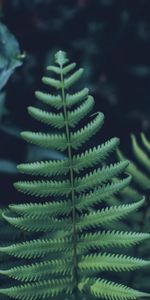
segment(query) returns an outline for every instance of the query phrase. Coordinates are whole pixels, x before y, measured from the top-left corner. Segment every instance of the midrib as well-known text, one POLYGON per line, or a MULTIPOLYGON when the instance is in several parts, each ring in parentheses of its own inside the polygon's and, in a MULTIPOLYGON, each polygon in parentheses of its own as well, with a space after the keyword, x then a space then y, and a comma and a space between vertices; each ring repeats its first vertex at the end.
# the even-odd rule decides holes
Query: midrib
POLYGON ((73 230, 72 234, 73 250, 73 273, 75 286, 74 295, 74 299, 77 300, 78 300, 78 275, 77 268, 78 264, 77 259, 77 239, 76 222, 76 218, 75 199, 75 195, 74 178, 73 163, 70 140, 70 135, 68 119, 68 115, 66 102, 66 98, 64 84, 64 80, 62 66, 60 66, 61 68, 61 93, 63 104, 63 110, 65 123, 65 127, 67 143, 68 154, 70 173, 70 178, 71 192, 72 212, 72 220, 73 230))

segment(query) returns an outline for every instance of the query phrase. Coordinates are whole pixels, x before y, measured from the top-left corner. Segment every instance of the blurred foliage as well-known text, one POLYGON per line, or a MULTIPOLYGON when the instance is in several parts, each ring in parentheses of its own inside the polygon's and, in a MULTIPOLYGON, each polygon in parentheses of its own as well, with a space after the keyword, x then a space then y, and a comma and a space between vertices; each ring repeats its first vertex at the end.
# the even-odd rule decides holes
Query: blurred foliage
POLYGON ((20 51, 18 42, 17 41, 13 35, 9 32, 6 26, 1 23, 0 24, 0 90, 1 90, 8 80, 11 75, 14 71, 15 68, 19 67, 22 63, 20 51))
MULTIPOLYGON (((140 137, 136 137, 133 133, 131 136, 130 157, 130 163, 127 168, 127 172, 132 176, 132 182, 131 186, 126 188, 121 192, 119 194, 117 199, 113 199, 115 200, 122 203, 122 201, 126 202, 131 201, 138 201, 144 194, 145 198, 145 203, 143 209, 138 212, 132 216, 132 220, 128 224, 128 230, 131 230, 131 228, 135 231, 146 232, 150 232, 150 142, 147 138, 144 133, 141 133, 140 137)), ((149 280, 146 279, 150 277, 150 272, 149 268, 142 273, 138 272, 135 272, 129 276, 129 281, 134 288, 138 288, 139 282, 143 289, 149 289, 149 280)), ((134 256, 143 257, 148 260, 150 259, 149 246, 149 240, 142 245, 135 247, 133 253, 134 256)), ((128 158, 125 153, 119 150, 117 152, 119 160, 129 159, 128 158)))
MULTIPOLYGON (((13 35, 12 35, 4 24, 0 23, 0 129, 4 119, 9 115, 9 111, 6 107, 6 97, 7 95, 5 91, 1 91, 4 87, 8 80, 15 70, 18 67, 22 65, 22 58, 20 52, 19 44, 13 35)), ((4 206, 4 203, 1 198, 0 209, 0 234, 1 236, 0 245, 11 242, 9 241, 16 238, 16 237, 20 238, 21 234, 17 232, 17 230, 12 228, 6 224, 2 217, 3 208, 2 207, 2 202, 4 206)), ((0 172, 3 177, 3 174, 7 174, 12 175, 16 174, 16 167, 15 163, 7 158, 5 159, 0 157, 0 172)), ((2 265, 3 262, 5 262, 5 267, 7 266, 8 260, 8 256, 6 259, 6 256, 1 254, 0 257, 0 264, 2 265)), ((2 283, 4 281, 0 278, 2 283)), ((1 144, 2 146, 3 139, 1 144)))
MULTIPOLYGON (((1 128, 4 118, 8 116, 9 114, 8 110, 6 107, 6 92, 1 91, 4 87, 10 77, 13 73, 17 67, 21 66, 23 61, 22 62, 23 57, 20 52, 19 44, 18 43, 16 39, 7 28, 4 24, 0 23, 0 128, 1 128)), ((7 159, 0 158, 0 172, 3 173, 15 174, 16 173, 16 169, 15 164, 14 162, 7 159)))

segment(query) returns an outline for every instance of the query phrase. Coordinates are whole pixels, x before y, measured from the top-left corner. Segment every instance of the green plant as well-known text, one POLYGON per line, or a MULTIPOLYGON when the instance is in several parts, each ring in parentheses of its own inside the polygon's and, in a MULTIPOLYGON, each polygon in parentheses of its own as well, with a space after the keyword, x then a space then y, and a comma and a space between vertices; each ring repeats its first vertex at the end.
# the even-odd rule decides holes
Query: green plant
POLYGON ((132 299, 149 295, 146 293, 138 291, 118 283, 114 283, 109 272, 134 270, 143 266, 147 266, 150 262, 118 253, 107 252, 107 249, 126 248, 136 244, 150 237, 150 234, 142 233, 121 232, 113 230, 106 230, 109 224, 113 229, 113 222, 121 219, 137 209, 144 203, 144 199, 131 204, 107 207, 102 202, 118 192, 130 183, 131 176, 113 181, 113 177, 122 174, 128 165, 128 161, 108 165, 104 162, 108 156, 118 145, 118 138, 113 138, 100 146, 84 149, 84 144, 101 128, 104 118, 102 113, 93 114, 87 125, 78 128, 79 122, 92 110, 94 102, 93 97, 88 95, 88 89, 84 89, 76 93, 68 94, 68 90, 82 75, 83 69, 76 70, 71 76, 67 74, 76 67, 75 63, 69 64, 65 52, 59 51, 55 56, 56 65, 48 67, 48 70, 54 72, 58 78, 44 77, 43 82, 59 91, 58 95, 36 92, 36 96, 39 100, 62 112, 54 113, 32 107, 28 108, 30 115, 41 122, 54 127, 64 132, 54 134, 34 132, 22 132, 22 137, 27 141, 46 148, 52 148, 63 151, 66 155, 65 159, 54 161, 44 161, 18 165, 18 169, 23 173, 36 176, 53 178, 49 180, 42 179, 31 181, 22 181, 15 183, 15 187, 22 192, 39 198, 49 197, 46 202, 10 205, 8 211, 3 214, 4 219, 14 226, 22 230, 29 231, 33 236, 23 243, 17 243, 0 248, 0 251, 22 260, 21 264, 5 270, 0 271, 1 275, 10 277, 14 280, 10 287, 0 288, 0 293, 11 298, 26 300, 39 299, 76 299, 93 299, 94 296, 109 299, 132 299), (75 152, 82 147, 82 153, 75 152), (98 163, 101 168, 95 168, 98 163), (107 274, 107 281, 105 277, 105 270, 107 274), (73 105, 77 108, 72 109, 73 105))
MULTIPOLYGON (((136 200, 138 196, 137 194, 136 196, 136 190, 138 190, 142 193, 146 191, 150 190, 150 175, 149 177, 150 171, 150 159, 149 155, 150 151, 150 143, 146 137, 144 133, 141 133, 141 141, 142 145, 140 145, 137 141, 137 139, 133 133, 131 136, 131 144, 135 162, 134 161, 130 162, 129 166, 127 167, 127 171, 132 175, 134 184, 136 185, 136 188, 132 188, 130 191, 129 196, 136 200)), ((123 160, 126 159, 122 152, 119 150, 117 151, 119 159, 123 160)), ((127 190, 126 193, 127 195, 127 190)))
MULTIPOLYGON (((120 198, 122 197, 124 202, 130 199, 134 201, 138 201, 142 194, 145 194, 145 202, 142 210, 133 215, 132 224, 130 222, 130 226, 135 230, 139 230, 141 232, 145 231, 150 232, 150 155, 149 157, 150 151, 150 143, 144 133, 141 133, 139 142, 137 138, 133 133, 131 136, 131 142, 132 154, 133 158, 130 163, 126 170, 127 170, 130 175, 132 175, 132 184, 130 187, 126 187, 118 196, 120 198)), ((136 288, 139 283, 144 289, 149 287, 149 280, 146 279, 149 278, 149 270, 145 270, 143 274, 136 272, 130 276, 129 280, 132 284, 136 288)), ((150 258, 149 251, 149 244, 148 242, 143 245, 136 246, 134 250, 134 255, 139 255, 148 259, 150 258)), ((119 149, 117 152, 119 159, 124 160, 127 158, 119 149)))
MULTIPOLYGON (((144 133, 141 133, 141 146, 137 140, 136 136, 133 133, 131 136, 131 146, 132 152, 131 156, 130 163, 126 169, 126 170, 132 177, 132 182, 131 186, 127 186, 124 190, 120 191, 119 196, 120 197, 117 197, 113 196, 110 200, 110 204, 119 204, 121 199, 117 199, 121 197, 121 196, 127 200, 127 199, 135 201, 139 200, 143 194, 146 195, 145 208, 148 204, 149 207, 150 187, 150 159, 149 155, 150 151, 150 143, 146 137, 144 133)), ((118 147, 117 152, 117 158, 122 161, 127 160, 127 157, 118 147)), ((135 229, 141 230, 141 228, 137 228, 135 229)), ((134 223, 132 226, 135 225, 134 223)))
MULTIPOLYGON (((0 209, 0 247, 5 246, 11 243, 15 243, 16 239, 20 241, 22 237, 22 235, 21 231, 16 228, 15 228, 12 226, 7 222, 6 222, 2 216, 2 215, 6 208, 4 208, 4 207, 0 209)), ((13 257, 10 256, 5 253, 1 252, 0 255, 0 269, 7 269, 11 267, 9 266, 13 266, 13 257)), ((5 278, 4 276, 0 275, 0 278, 1 286, 7 284, 7 277, 5 278)), ((7 299, 6 297, 1 295, 0 299, 2 300, 6 300, 7 299)))
MULTIPOLYGON (((138 201, 143 194, 145 195, 145 201, 144 206, 142 211, 134 215, 134 221, 135 221, 133 225, 136 230, 144 231, 143 230, 149 231, 149 222, 150 192, 150 159, 149 155, 150 151, 150 144, 144 133, 141 133, 141 145, 138 141, 135 135, 133 133, 131 136, 131 146, 132 150, 133 158, 128 166, 126 170, 132 177, 132 184, 130 187, 126 187, 123 191, 120 191, 120 195, 118 196, 122 196, 124 200, 125 199, 130 199, 134 201, 138 201)), ((117 152, 118 158, 123 161, 128 158, 118 149, 117 152)))

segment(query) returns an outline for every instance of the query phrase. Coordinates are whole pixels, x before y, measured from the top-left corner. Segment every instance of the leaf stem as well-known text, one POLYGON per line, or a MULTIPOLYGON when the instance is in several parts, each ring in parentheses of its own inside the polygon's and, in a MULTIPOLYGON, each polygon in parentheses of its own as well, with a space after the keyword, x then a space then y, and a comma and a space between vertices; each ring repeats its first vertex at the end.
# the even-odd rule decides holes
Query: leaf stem
POLYGON ((66 103, 66 97, 65 92, 64 81, 62 65, 61 66, 61 82, 62 86, 61 90, 63 105, 63 110, 65 122, 65 127, 66 135, 68 146, 68 154, 70 170, 70 177, 71 191, 72 211, 73 232, 72 234, 73 248, 73 274, 75 282, 75 295, 74 299, 77 300, 78 300, 78 276, 77 267, 78 263, 77 258, 77 240, 76 221, 76 216, 75 201, 75 197, 74 178, 74 173, 72 165, 72 156, 70 140, 70 136, 68 120, 68 113, 66 103))

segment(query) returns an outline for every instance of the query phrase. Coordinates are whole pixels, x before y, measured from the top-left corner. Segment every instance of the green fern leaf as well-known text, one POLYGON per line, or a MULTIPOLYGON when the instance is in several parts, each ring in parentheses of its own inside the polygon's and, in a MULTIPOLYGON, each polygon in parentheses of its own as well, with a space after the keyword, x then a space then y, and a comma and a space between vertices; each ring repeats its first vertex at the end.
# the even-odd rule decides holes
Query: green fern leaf
POLYGON ((135 233, 115 231, 101 231, 103 232, 94 233, 90 233, 82 234, 79 240, 79 247, 81 250, 84 249, 89 249, 89 250, 93 249, 93 250, 102 248, 103 249, 109 248, 112 247, 127 247, 135 245, 145 240, 150 238, 150 234, 146 233, 135 233))
MULTIPOLYGON (((62 160, 27 163, 19 165, 17 169, 23 173, 41 177, 35 180, 20 181, 15 183, 15 188, 23 193, 37 197, 37 203, 15 204, 9 206, 1 215, 8 226, 23 231, 22 238, 18 243, 0 245, 0 254, 14 259, 14 263, 0 268, 0 275, 6 284, 0 288, 1 297, 20 300, 63 299, 68 300, 93 299, 93 296, 114 300, 124 299, 123 300, 133 299, 149 295, 128 287, 99 278, 103 273, 134 270, 149 265, 148 261, 118 253, 111 253, 112 247, 114 252, 117 247, 128 248, 150 238, 150 234, 114 230, 109 230, 111 225, 120 227, 122 219, 138 209, 144 202, 144 197, 138 196, 138 201, 120 205, 116 193, 124 193, 124 187, 130 196, 132 192, 128 186, 132 176, 124 177, 124 171, 131 168, 134 174, 136 170, 125 160, 118 163, 107 163, 106 159, 117 148, 119 141, 116 137, 94 148, 86 149, 85 143, 91 139, 103 125, 104 115, 100 113, 90 115, 94 102, 93 96, 88 96, 89 90, 85 88, 75 93, 70 94, 69 88, 81 77, 84 69, 74 70, 76 63, 70 64, 65 52, 59 50, 55 56, 55 65, 49 66, 48 70, 52 72, 50 77, 43 77, 42 82, 56 90, 56 95, 36 91, 36 97, 45 104, 60 111, 53 113, 30 106, 28 110, 32 117, 43 123, 59 129, 59 133, 52 134, 40 132, 22 132, 22 138, 29 142, 39 146, 62 151, 65 158, 62 160), (87 114, 91 119, 83 127, 81 122, 87 114), (83 153, 77 153, 77 150, 84 145, 85 149, 83 153), (47 176, 52 180, 43 180, 47 176), (111 201, 118 204, 111 205, 111 201), (111 251, 106 253, 106 248, 111 251), (44 197, 48 197, 45 202, 44 197), (119 179, 120 173, 122 177, 119 179), (99 204, 101 205, 97 210, 99 204)), ((145 148, 147 143, 144 138, 145 148)))
POLYGON ((136 138, 132 133, 131 137, 132 141, 133 151, 135 156, 142 165, 146 168, 149 173, 150 171, 150 160, 146 153, 141 149, 136 140, 136 138))
POLYGON ((87 100, 83 102, 83 104, 81 105, 76 109, 74 111, 68 112, 68 123, 70 127, 74 127, 78 124, 81 119, 82 119, 92 110, 94 103, 93 97, 89 96, 88 96, 87 100))
POLYGON ((14 267, 8 270, 0 270, 0 274, 6 276, 8 276, 17 280, 20 280, 24 282, 41 280, 45 278, 45 279, 52 275, 59 275, 63 276, 67 275, 71 275, 71 261, 64 259, 54 259, 56 260, 47 261, 43 261, 38 263, 34 263, 24 266, 14 267))
POLYGON ((63 279, 55 279, 51 280, 39 281, 35 283, 29 283, 22 285, 8 288, 4 289, 1 289, 1 294, 11 297, 15 299, 25 299, 25 297, 29 300, 45 298, 51 297, 55 297, 60 294, 65 290, 66 294, 70 294, 72 292, 73 288, 73 284, 71 278, 67 278, 63 277, 63 279))
POLYGON ((93 254, 81 257, 81 261, 79 263, 79 269, 84 272, 84 270, 92 272, 93 271, 104 271, 102 270, 109 271, 128 271, 133 270, 150 265, 150 262, 140 259, 135 258, 133 257, 129 257, 125 255, 113 254, 108 254, 104 253, 104 254, 93 254))
MULTIPOLYGON (((150 185, 150 179, 141 171, 139 169, 134 162, 130 162, 129 167, 128 165, 128 170, 129 174, 131 174, 133 178, 134 181, 136 182, 145 189, 147 189, 150 185)), ((126 159, 124 155, 118 150, 117 151, 118 157, 122 160, 126 159)))
POLYGON ((38 197, 44 197, 56 195, 68 195, 70 192, 70 187, 69 180, 67 180, 65 181, 26 181, 28 182, 24 181, 16 182, 14 185, 17 190, 22 192, 25 194, 32 195, 38 197))
POLYGON ((74 94, 67 94, 66 97, 66 105, 68 108, 72 107, 72 106, 77 104, 84 100, 88 95, 89 91, 89 89, 87 88, 85 88, 80 91, 74 94))
POLYGON ((53 72, 58 75, 60 75, 60 68, 56 66, 50 65, 52 66, 48 66, 46 69, 49 71, 53 72))
POLYGON ((28 111, 31 116, 41 122, 59 129, 64 127, 65 125, 63 115, 62 113, 57 114, 51 113, 48 112, 34 107, 29 106, 31 107, 28 107, 28 111))
MULTIPOLYGON (((145 231, 149 232, 149 199, 150 183, 149 170, 150 164, 149 149, 149 142, 144 133, 141 133, 141 140, 136 138, 135 135, 131 135, 131 147, 133 154, 133 160, 129 166, 127 167, 127 171, 132 174, 133 180, 133 184, 131 187, 127 187, 122 191, 119 192, 118 197, 118 202, 120 197, 122 201, 129 198, 133 201, 137 201, 140 197, 139 195, 145 194, 146 198, 145 204, 143 209, 133 215, 132 221, 134 230, 145 231)), ((149 287, 146 277, 149 278, 149 272, 147 269, 143 276, 141 272, 132 274, 130 277, 134 287, 137 287, 139 282, 144 290, 148 289, 149 287)), ((143 246, 139 246, 135 249, 136 254, 144 257, 149 258, 148 242, 143 246)), ((124 155, 119 151, 118 153, 119 158, 124 159, 124 155)), ((130 219, 127 227, 131 226, 130 219)))
POLYGON ((87 194, 84 194, 77 199, 77 208, 80 210, 86 209, 95 205, 96 204, 101 203, 103 200, 108 199, 114 194, 118 193, 118 192, 124 188, 129 184, 131 180, 131 176, 128 177, 115 183, 110 184, 102 185, 102 187, 98 188, 91 192, 87 194))
POLYGON ((53 87, 57 89, 60 89, 61 87, 61 82, 62 81, 58 80, 48 77, 43 77, 42 80, 43 83, 49 86, 53 87))
POLYGON ((71 230, 71 223, 70 219, 66 219, 62 218, 63 219, 59 220, 56 218, 52 218, 48 216, 44 217, 44 219, 43 221, 43 217, 38 216, 38 217, 33 216, 29 217, 28 216, 22 217, 14 217, 10 216, 5 213, 4 212, 3 216, 6 221, 19 229, 31 232, 45 232, 50 231, 61 230, 62 228, 67 231, 67 230, 71 230))
POLYGON ((63 68, 63 66, 70 61, 69 60, 67 57, 67 56, 66 52, 65 52, 61 50, 59 50, 55 55, 55 61, 59 66, 60 68, 60 65, 62 70, 63 68))
POLYGON ((137 291, 127 287, 121 284, 119 284, 102 279, 98 279, 93 285, 91 285, 90 291, 92 295, 96 296, 97 297, 101 297, 105 299, 116 300, 134 299, 144 297, 149 297, 149 294, 137 291))
POLYGON ((105 167, 104 167, 101 169, 95 170, 89 174, 88 174, 82 178, 78 177, 80 178, 75 179, 75 187, 77 192, 79 192, 86 191, 86 190, 106 182, 114 176, 118 175, 125 170, 128 165, 128 161, 124 161, 116 164, 105 167))
POLYGON ((95 166, 97 163, 104 162, 104 161, 108 156, 111 152, 115 150, 119 142, 119 139, 115 138, 112 138, 112 139, 101 145, 102 146, 95 147, 92 149, 87 150, 83 153, 79 155, 75 156, 73 156, 73 167, 76 172, 83 170, 83 169, 95 166))
POLYGON ((79 80, 81 76, 83 73, 83 69, 81 68, 75 72, 70 76, 66 79, 64 81, 64 88, 67 89, 71 86, 78 80, 79 80))
POLYGON ((17 258, 29 259, 36 258, 41 258, 47 255, 48 254, 61 252, 66 253, 71 250, 72 247, 70 238, 66 237, 65 238, 61 237, 62 238, 46 239, 37 239, 20 243, 17 243, 12 245, 0 247, 0 253, 4 253, 17 258))
POLYGON ((69 172, 69 163, 68 159, 63 159, 65 160, 49 161, 44 161, 31 163, 21 164, 17 166, 18 170, 22 173, 32 175, 42 175, 46 177, 47 176, 51 177, 52 176, 66 174, 69 172))
POLYGON ((46 93, 38 91, 36 91, 35 94, 36 98, 42 102, 55 108, 59 110, 63 105, 62 103, 61 96, 59 95, 46 94, 46 93))
POLYGON ((143 205, 144 199, 143 197, 143 199, 139 201, 136 203, 123 205, 117 206, 112 206, 109 208, 102 209, 101 211, 91 212, 86 214, 82 217, 80 217, 78 223, 77 221, 77 226, 78 230, 82 231, 84 229, 91 228, 95 228, 101 225, 105 225, 106 224, 122 218, 126 216, 133 211, 143 205))
POLYGON ((21 133, 21 137, 25 140, 36 145, 43 147, 55 149, 60 150, 64 150, 67 148, 66 139, 65 135, 64 134, 60 135, 50 135, 45 133, 35 132, 26 131, 21 133))
POLYGON ((104 117, 105 116, 101 113, 98 113, 98 114, 92 122, 88 123, 88 125, 87 125, 80 130, 72 134, 71 133, 71 138, 70 142, 73 149, 77 150, 80 147, 94 135, 101 127, 103 123, 104 117))
POLYGON ((63 215, 67 215, 72 211, 71 202, 62 200, 64 201, 57 201, 42 203, 44 204, 38 203, 34 203, 13 205, 9 205, 10 210, 20 215, 33 216, 37 217, 40 216, 53 216, 58 215, 56 216, 63 215))
MULTIPOLYGON (((76 63, 72 63, 68 65, 67 66, 62 68, 63 75, 65 75, 69 72, 73 70, 76 66, 76 63)), ((61 74, 61 69, 59 67, 53 66, 48 66, 47 69, 49 71, 51 71, 59 75, 61 74)))
POLYGON ((70 64, 65 67, 64 66, 62 70, 63 74, 64 75, 65 75, 71 71, 76 67, 76 63, 72 63, 70 64))

